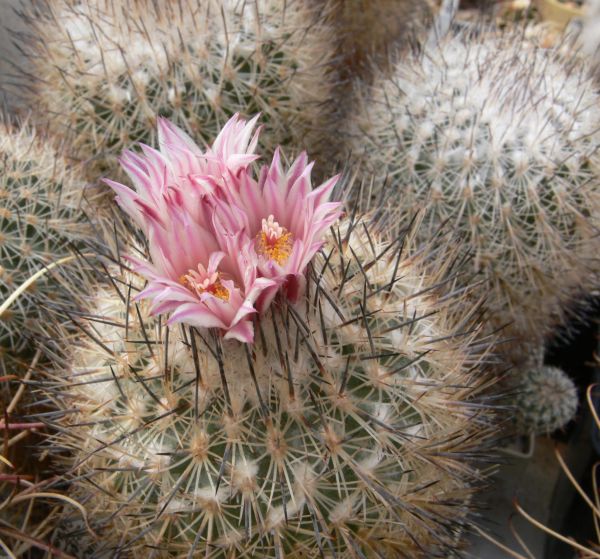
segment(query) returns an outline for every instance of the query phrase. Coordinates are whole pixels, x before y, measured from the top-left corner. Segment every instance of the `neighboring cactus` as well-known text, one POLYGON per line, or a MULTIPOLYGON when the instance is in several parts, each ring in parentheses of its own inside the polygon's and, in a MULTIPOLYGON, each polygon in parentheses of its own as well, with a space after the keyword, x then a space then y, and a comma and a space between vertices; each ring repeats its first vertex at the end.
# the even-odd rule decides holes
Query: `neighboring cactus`
POLYGON ((167 328, 165 317, 150 317, 147 302, 132 302, 144 283, 130 274, 115 274, 111 287, 96 287, 81 298, 86 307, 80 327, 90 335, 69 341, 69 350, 46 389, 66 412, 51 446, 71 452, 65 466, 86 506, 99 540, 92 543, 76 533, 78 548, 95 557, 317 557, 433 557, 455 549, 478 473, 473 463, 489 435, 487 413, 479 397, 487 382, 481 369, 482 355, 461 290, 454 292, 446 265, 441 265, 435 278, 422 273, 420 253, 411 253, 410 238, 384 245, 365 222, 358 222, 352 230, 347 223, 333 233, 312 264, 305 299, 293 307, 280 300, 257 320, 255 345, 223 340, 216 332, 179 325, 167 328))
POLYGON ((584 67, 571 60, 570 66, 552 50, 536 49, 524 43, 516 33, 497 34, 487 31, 475 37, 456 35, 397 66, 394 79, 381 79, 370 91, 350 128, 350 151, 381 177, 374 195, 387 197, 392 217, 389 222, 403 224, 421 207, 425 210, 423 233, 425 237, 443 224, 463 235, 463 253, 473 254, 473 268, 483 276, 482 291, 487 297, 488 317, 496 325, 512 324, 512 334, 538 342, 558 320, 562 320, 566 304, 581 290, 596 285, 599 239, 597 230, 600 187, 598 146, 600 142, 600 98, 584 67))
POLYGON ((34 97, 30 99, 43 123, 48 122, 53 131, 73 136, 74 155, 89 163, 90 176, 94 181, 102 174, 115 175, 117 158, 125 148, 138 141, 151 145, 156 145, 156 116, 164 116, 196 138, 211 142, 230 116, 238 112, 243 116, 262 112, 265 129, 261 138, 270 153, 277 144, 291 145, 293 151, 312 147, 330 96, 324 30, 302 0, 253 0, 249 1, 185 0, 174 2, 155 2, 151 0, 101 0, 83 3, 72 0, 60 0, 56 2, 44 2, 28 16, 32 27, 31 59, 35 69, 34 97))
MULTIPOLYGON (((574 495, 578 494, 590 509, 593 518, 597 520, 598 512, 595 503, 597 499, 597 478, 598 462, 592 449, 584 448, 590 439, 577 437, 576 441, 571 440, 571 447, 566 452, 559 450, 559 445, 554 445, 554 453, 560 466, 561 471, 572 486, 569 490, 574 495), (567 459, 575 456, 580 459, 579 465, 589 463, 590 458, 594 458, 593 465, 588 472, 574 472, 568 464, 574 461, 567 459), (591 479, 593 489, 588 495, 580 483, 584 479, 591 479), (575 446, 574 442, 579 443, 575 446)), ((575 538, 577 530, 573 525, 568 532, 561 533, 556 531, 556 525, 548 526, 538 520, 539 514, 532 516, 528 506, 523 506, 516 498, 513 503, 517 513, 534 528, 540 530, 539 534, 545 538, 547 534, 552 534, 553 540, 561 545, 546 545, 547 557, 568 557, 572 556, 582 559, 593 559, 600 556, 600 538, 597 533, 592 537, 591 532, 583 532, 587 534, 580 542, 575 538), (561 544, 567 544, 568 548, 561 544)), ((517 557, 522 557, 523 543, 524 539, 518 531, 513 531, 515 541, 519 542, 519 547, 514 551, 503 542, 498 541, 492 534, 477 530, 487 540, 498 546, 506 556, 517 557)), ((600 429, 597 409, 594 404, 594 390, 597 385, 593 384, 586 389, 586 398, 589 408, 594 430, 600 429)), ((585 522, 589 527, 593 524, 580 512, 582 508, 571 505, 568 512, 577 511, 573 516, 576 520, 577 524, 585 522)), ((548 450, 538 455, 544 457, 543 466, 537 465, 539 476, 540 470, 552 467, 548 461, 548 450)), ((513 523, 514 512, 507 521, 513 523)), ((528 531, 527 537, 531 537, 532 532, 528 531)), ((528 489, 535 491, 539 488, 535 487, 528 489)), ((523 526, 522 521, 518 521, 519 525, 523 526)))
POLYGON ((516 415, 515 419, 518 432, 524 434, 548 434, 567 425, 575 416, 578 406, 578 399, 577 388, 571 379, 560 368, 549 366, 530 367, 523 371, 519 371, 518 378, 519 384, 512 399, 516 410, 516 415))
POLYGON ((321 19, 332 29, 328 36, 329 48, 333 54, 329 65, 335 77, 332 94, 336 101, 334 110, 329 111, 323 123, 322 140, 319 144, 318 155, 321 163, 328 164, 331 169, 339 167, 339 130, 346 120, 354 116, 356 104, 355 83, 370 83, 379 72, 389 72, 397 59, 426 37, 425 31, 432 20, 433 8, 431 0, 324 0, 304 0, 321 11, 321 19))
MULTIPOLYGON (((56 151, 42 140, 37 138, 34 131, 27 126, 18 131, 0 122, 0 296, 3 303, 18 288, 36 273, 70 254, 69 242, 84 239, 89 232, 82 220, 82 213, 79 207, 83 193, 83 186, 56 151)), ((60 301, 62 297, 61 291, 48 273, 33 283, 0 317, 0 347, 4 350, 22 350, 29 336, 44 331, 45 321, 41 320, 40 301, 45 300, 46 304, 60 301)))

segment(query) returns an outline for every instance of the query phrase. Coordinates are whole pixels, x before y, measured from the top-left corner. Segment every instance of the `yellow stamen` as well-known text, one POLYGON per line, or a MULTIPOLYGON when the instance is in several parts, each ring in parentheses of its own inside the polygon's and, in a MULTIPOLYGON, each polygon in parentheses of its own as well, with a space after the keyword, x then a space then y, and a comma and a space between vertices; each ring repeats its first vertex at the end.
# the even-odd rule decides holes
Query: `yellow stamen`
POLYGON ((286 228, 281 226, 275 221, 271 214, 267 219, 262 219, 262 229, 257 236, 257 252, 280 265, 284 265, 291 253, 293 246, 293 240, 292 235, 286 228))
POLYGON ((228 301, 230 295, 228 289, 223 286, 218 276, 212 279, 210 283, 205 280, 203 281, 198 281, 197 273, 191 270, 190 272, 180 277, 179 282, 184 286, 199 296, 204 293, 209 293, 224 301, 228 301))

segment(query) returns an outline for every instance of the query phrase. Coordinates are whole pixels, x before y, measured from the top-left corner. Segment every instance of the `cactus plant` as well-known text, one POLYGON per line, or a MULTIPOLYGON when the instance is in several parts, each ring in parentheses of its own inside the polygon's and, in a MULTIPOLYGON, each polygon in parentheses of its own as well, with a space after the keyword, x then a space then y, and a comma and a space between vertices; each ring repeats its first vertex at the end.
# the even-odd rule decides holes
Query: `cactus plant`
POLYGON ((518 432, 524 434, 548 434, 567 425, 575 416, 578 406, 578 396, 575 384, 562 369, 551 366, 540 366, 538 367, 530 367, 518 374, 519 384, 513 398, 516 411, 515 421, 518 432))
POLYGON ((483 275, 482 290, 488 297, 489 318, 497 326, 511 323, 514 336, 538 344, 555 322, 563 320, 567 304, 581 290, 594 285, 598 262, 599 156, 600 99, 586 69, 574 59, 565 61, 555 50, 532 48, 515 33, 502 34, 488 31, 474 37, 463 34, 447 37, 441 44, 398 64, 393 79, 382 79, 364 96, 361 110, 349 128, 349 147, 355 155, 363 155, 367 167, 380 173, 377 193, 387 197, 394 223, 404 223, 419 207, 425 211, 423 233, 427 235, 444 223, 463 235, 464 253, 473 254, 474 271, 483 275))
POLYGON ((327 53, 324 49, 324 26, 317 23, 302 1, 254 0, 247 2, 205 0, 156 3, 150 0, 101 1, 84 3, 73 0, 61 0, 57 2, 41 2, 27 14, 33 34, 30 52, 36 78, 32 103, 43 122, 48 122, 52 130, 61 134, 69 131, 75 154, 88 163, 91 178, 95 180, 109 169, 114 177, 117 156, 136 140, 154 146, 157 114, 166 117, 195 137, 210 141, 233 113, 248 115, 262 112, 266 123, 262 143, 271 148, 279 144, 311 147, 319 121, 329 98, 330 80, 327 74, 327 53))
MULTIPOLYGON (((82 222, 83 212, 79 212, 84 189, 82 183, 55 149, 42 139, 38 139, 34 130, 26 124, 19 130, 0 122, 0 293, 3 303, 18 288, 35 274, 70 254, 69 243, 82 240, 89 236, 88 227, 82 222)), ((40 301, 45 300, 47 304, 64 300, 62 292, 48 274, 35 281, 0 317, 0 345, 3 350, 19 351, 23 349, 29 337, 44 330, 45 323, 41 318, 40 301)))
POLYGON ((150 316, 148 301, 133 302, 144 283, 132 273, 115 269, 113 279, 82 294, 81 331, 89 334, 68 340, 69 349, 45 389, 66 412, 51 446, 69 450, 65 466, 100 539, 94 542, 77 532, 77 545, 95 557, 131 556, 172 557, 308 557, 323 556, 432 557, 454 549, 479 472, 473 463, 489 434, 487 413, 479 398, 488 380, 481 370, 482 351, 461 291, 453 291, 447 266, 439 266, 437 276, 428 276, 420 266, 422 253, 410 251, 410 238, 384 244, 373 232, 368 221, 337 226, 311 265, 305 297, 294 306, 280 299, 256 321, 255 345, 225 339, 216 331, 179 325, 167 326, 163 316, 150 316))

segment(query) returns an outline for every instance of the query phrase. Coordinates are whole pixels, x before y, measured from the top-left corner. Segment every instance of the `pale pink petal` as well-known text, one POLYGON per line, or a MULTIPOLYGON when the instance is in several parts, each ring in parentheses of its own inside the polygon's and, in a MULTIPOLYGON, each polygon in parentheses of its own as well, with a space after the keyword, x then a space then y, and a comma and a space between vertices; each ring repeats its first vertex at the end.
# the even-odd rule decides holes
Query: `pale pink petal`
POLYGON ((169 165, 161 153, 153 148, 144 144, 140 144, 145 157, 145 163, 148 180, 154 185, 153 190, 155 193, 154 198, 159 201, 159 194, 162 194, 171 181, 172 183, 172 178, 169 172, 169 165))
POLYGON ((275 283, 262 291, 256 299, 254 304, 256 309, 258 313, 262 314, 269 308, 280 289, 281 285, 280 283, 275 283))
POLYGON ((251 320, 242 320, 226 331, 224 338, 227 339, 235 339, 241 342, 250 344, 254 342, 254 329, 253 324, 251 320))
POLYGON ((207 269, 208 273, 216 272, 220 263, 227 254, 223 252, 214 252, 210 255, 207 269))
POLYGON ((267 217, 271 214, 280 219, 287 215, 291 208, 286 208, 285 199, 285 193, 284 189, 286 185, 285 180, 281 166, 279 150, 277 147, 264 184, 263 196, 266 208, 263 217, 267 217))
POLYGON ((315 162, 311 162, 303 168, 299 166, 297 167, 296 171, 301 171, 297 177, 295 173, 288 173, 288 182, 291 186, 288 191, 288 199, 296 200, 305 198, 311 194, 311 172, 315 162))
POLYGON ((183 322, 187 324, 201 328, 212 328, 227 329, 228 325, 221 320, 214 312, 201 302, 195 303, 187 303, 180 306, 173 312, 167 323, 170 324, 183 322))
POLYGON ((120 164, 134 184, 135 189, 139 195, 146 199, 150 198, 149 194, 151 193, 155 183, 149 179, 147 169, 146 167, 141 165, 137 157, 130 152, 125 152, 119 160, 120 164))
POLYGON ((184 131, 163 117, 158 117, 158 135, 159 147, 169 144, 174 146, 179 145, 185 148, 195 155, 201 156, 202 152, 192 138, 184 131))
POLYGON ((292 164, 290 169, 287 174, 289 183, 293 184, 296 181, 308 164, 308 155, 304 150, 296 159, 292 164))
POLYGON ((135 202, 139 197, 135 191, 121 184, 109 179, 103 178, 102 181, 110 187, 117 195, 115 199, 117 203, 125 213, 132 217, 140 227, 145 228, 146 222, 141 212, 139 207, 135 202))
POLYGON ((308 194, 307 198, 314 201, 314 204, 319 205, 326 202, 331 194, 333 189, 339 180, 340 175, 336 175, 328 180, 310 193, 308 194))
POLYGON ((237 324, 241 321, 245 320, 251 315, 255 314, 256 310, 252 304, 248 301, 244 301, 244 302, 238 309, 231 323, 233 325, 237 324))

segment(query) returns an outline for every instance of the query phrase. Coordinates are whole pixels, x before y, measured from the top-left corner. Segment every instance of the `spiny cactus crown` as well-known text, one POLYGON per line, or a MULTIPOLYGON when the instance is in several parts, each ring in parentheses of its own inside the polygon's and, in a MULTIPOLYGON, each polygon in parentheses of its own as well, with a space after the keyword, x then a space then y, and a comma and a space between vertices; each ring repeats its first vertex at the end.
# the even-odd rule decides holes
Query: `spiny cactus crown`
MULTIPOLYGON (((37 138, 34 131, 25 125, 19 132, 0 123, 0 298, 4 301, 9 295, 34 274, 44 267, 69 254, 69 243, 85 238, 88 231, 81 221, 82 216, 78 210, 84 188, 55 150, 37 138)), ((35 282, 0 318, 0 346, 5 349, 20 350, 33 331, 41 331, 44 326, 39 307, 39 296, 56 301, 61 299, 60 289, 47 276, 35 282)))
POLYGON ((88 300, 88 318, 81 326, 90 336, 73 342, 76 347, 46 389, 62 408, 70 410, 54 441, 55 448, 69 448, 73 456, 66 465, 83 495, 102 541, 95 544, 94 557, 111 557, 117 552, 136 555, 146 549, 158 556, 254 557, 377 556, 430 556, 451 546, 460 531, 476 472, 469 462, 487 435, 486 414, 476 400, 485 378, 477 368, 481 358, 472 351, 475 333, 455 330, 448 316, 461 297, 438 298, 435 291, 442 278, 423 275, 417 256, 405 258, 401 242, 387 246, 371 235, 365 222, 351 230, 347 224, 335 233, 315 260, 305 301, 293 307, 281 302, 258 320, 255 345, 223 340, 212 331, 167 327, 163 318, 148 316, 146 303, 132 303, 141 282, 129 274, 114 276, 118 292, 104 287, 88 300))
POLYGON ((236 111, 246 117, 262 111, 266 126, 261 141, 272 149, 278 144, 303 144, 329 95, 325 54, 319 51, 322 40, 323 27, 314 22, 300 0, 283 3, 273 0, 254 0, 247 2, 206 0, 157 3, 149 0, 115 2, 111 0, 83 4, 72 0, 51 3, 31 17, 36 41, 31 54, 37 77, 35 104, 39 103, 54 130, 64 133, 66 124, 72 129, 79 158, 96 160, 102 170, 136 140, 155 146, 156 115, 165 116, 194 136, 209 142, 236 111))
POLYGON ((513 322, 520 331, 541 332, 560 301, 571 295, 574 287, 590 281, 598 216, 593 213, 599 202, 598 160, 600 99, 584 66, 566 63, 552 50, 534 49, 509 32, 504 36, 484 31, 480 37, 454 36, 397 66, 394 78, 380 80, 366 96, 361 113, 352 125, 351 147, 356 155, 364 154, 367 165, 381 174, 380 189, 385 185, 389 202, 401 223, 419 207, 427 208, 425 233, 438 228, 443 222, 464 235, 464 250, 474 255, 475 268, 484 272, 492 291, 489 302, 498 323, 513 322))
POLYGON ((518 432, 525 434, 548 434, 567 425, 575 416, 578 406, 578 398, 577 389, 574 383, 562 369, 551 366, 542 366, 538 367, 531 367, 522 372, 518 376, 520 383, 514 397, 514 405, 516 409, 516 421, 518 432))

